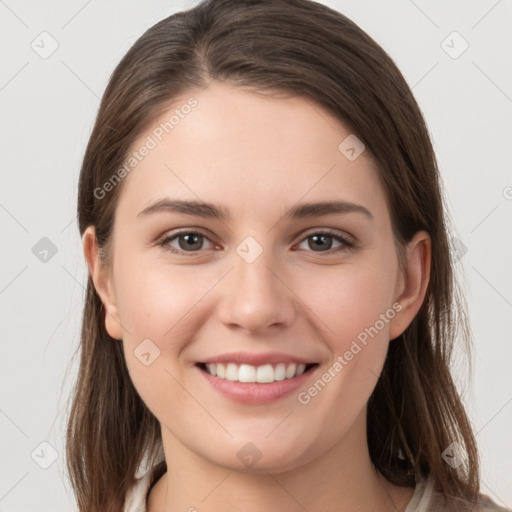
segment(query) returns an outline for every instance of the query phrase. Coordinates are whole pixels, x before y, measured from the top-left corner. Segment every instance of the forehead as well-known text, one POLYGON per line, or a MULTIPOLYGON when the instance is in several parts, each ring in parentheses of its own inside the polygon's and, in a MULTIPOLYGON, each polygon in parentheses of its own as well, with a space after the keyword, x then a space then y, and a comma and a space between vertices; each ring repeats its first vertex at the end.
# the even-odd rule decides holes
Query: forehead
POLYGON ((133 152, 145 145, 151 146, 126 178, 120 201, 142 209, 157 198, 167 196, 230 204, 230 209, 241 214, 254 214, 254 208, 270 210, 285 202, 289 206, 303 199, 308 201, 341 199, 371 205, 373 210, 386 207, 375 164, 369 152, 365 150, 354 160, 349 159, 343 151, 347 141, 352 142, 354 136, 345 125, 318 104, 304 97, 275 97, 213 81, 204 91, 192 90, 173 101, 166 112, 158 118, 132 146, 133 152))

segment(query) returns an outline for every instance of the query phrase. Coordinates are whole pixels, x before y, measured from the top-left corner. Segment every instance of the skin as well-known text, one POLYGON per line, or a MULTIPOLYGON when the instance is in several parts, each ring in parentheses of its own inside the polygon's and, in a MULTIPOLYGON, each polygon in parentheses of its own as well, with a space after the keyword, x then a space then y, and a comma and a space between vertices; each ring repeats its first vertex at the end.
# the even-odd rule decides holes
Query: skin
MULTIPOLYGON (((94 282, 107 311, 105 323, 110 336, 122 341, 131 378, 142 399, 160 422, 168 472, 155 484, 148 499, 148 511, 244 511, 394 511, 406 508, 414 490, 393 485, 371 465, 366 438, 366 407, 381 371, 390 341, 402 333, 419 310, 427 287, 431 248, 428 233, 418 232, 406 248, 407 271, 400 270, 385 195, 369 150, 351 162, 337 148, 351 132, 325 109, 304 98, 274 98, 214 81, 206 90, 192 92, 199 103, 125 179, 117 206, 108 266, 99 261, 93 226, 83 236, 84 253, 94 282), (236 404, 205 383, 194 363, 230 351, 264 352, 278 351, 310 358, 320 365, 302 390, 306 389, 342 355, 365 328, 371 326, 395 303, 402 308, 308 405, 298 403, 297 392, 266 405, 236 404), (212 202, 230 208, 232 216, 225 221, 163 211, 138 217, 138 213, 164 197, 212 202), (365 206, 374 218, 354 212, 287 221, 282 215, 297 203, 340 199, 365 206), (166 244, 186 254, 172 254, 157 242, 167 234, 172 235, 179 228, 189 228, 206 236, 187 254, 185 241, 175 238, 166 244), (352 251, 332 237, 330 251, 319 250, 310 236, 328 228, 356 243, 352 251), (147 367, 134 355, 135 348, 147 337, 160 349, 160 355, 147 367), (248 264, 235 250, 247 236, 252 236, 264 250, 256 260, 248 264), (263 456, 254 466, 246 467, 236 453, 250 441, 263 456)), ((165 113, 133 146, 138 148, 155 127, 171 114, 165 113)), ((177 100, 169 112, 184 104, 191 93, 177 100)))

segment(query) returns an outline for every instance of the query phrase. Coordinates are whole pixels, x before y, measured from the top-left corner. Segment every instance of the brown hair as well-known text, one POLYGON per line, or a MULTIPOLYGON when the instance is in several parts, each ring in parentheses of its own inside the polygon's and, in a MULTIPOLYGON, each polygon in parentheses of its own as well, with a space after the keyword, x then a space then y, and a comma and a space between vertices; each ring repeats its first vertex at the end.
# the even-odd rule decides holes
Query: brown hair
MULTIPOLYGON (((207 0, 188 10, 165 18, 145 32, 128 51, 114 71, 105 90, 84 157, 79 180, 78 215, 80 234, 90 225, 95 226, 98 246, 107 250, 112 231, 115 209, 123 182, 101 199, 94 193, 121 167, 131 146, 178 96, 217 80, 261 92, 279 92, 307 98, 326 108, 360 138, 376 161, 389 206, 399 256, 406 242, 419 230, 428 231, 432 242, 430 280, 422 308, 405 332, 390 344, 385 365, 368 404, 368 442, 372 463, 393 484, 413 487, 418 478, 434 477, 437 489, 453 502, 475 501, 479 493, 478 456, 474 435, 450 372, 452 347, 458 335, 469 349, 469 334, 463 301, 456 283, 436 159, 423 116, 403 76, 387 53, 352 21, 332 9, 309 0, 207 0), (468 455, 465 463, 455 470, 443 460, 442 453, 452 442, 458 442, 468 455)), ((80 512, 120 512, 137 468, 144 458, 154 464, 162 453, 159 422, 146 407, 133 385, 128 372, 121 342, 112 339, 105 330, 103 306, 89 275, 81 336, 79 373, 72 398, 66 444, 67 465, 80 512)), ((153 482, 167 469, 165 460, 160 460, 153 473, 153 482)))

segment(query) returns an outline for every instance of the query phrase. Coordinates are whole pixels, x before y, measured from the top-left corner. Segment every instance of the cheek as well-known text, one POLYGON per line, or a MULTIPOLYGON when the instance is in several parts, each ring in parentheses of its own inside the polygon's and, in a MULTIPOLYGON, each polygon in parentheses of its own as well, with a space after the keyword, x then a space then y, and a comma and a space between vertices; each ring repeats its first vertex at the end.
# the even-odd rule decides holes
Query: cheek
POLYGON ((167 390, 166 394, 180 394, 180 389, 174 383, 173 376, 179 381, 183 380, 184 367, 180 363, 180 355, 193 338, 198 328, 196 309, 200 300, 215 283, 214 276, 201 276, 183 267, 176 269, 165 266, 145 263, 144 258, 131 260, 127 258, 117 266, 117 283, 116 290, 119 317, 124 329, 123 343, 127 367, 134 385, 144 401, 152 411, 159 410, 159 404, 164 398, 161 390, 167 390))
POLYGON ((182 331, 182 324, 187 324, 187 316, 192 314, 192 308, 213 284, 206 279, 193 272, 192 267, 175 269, 160 264, 148 263, 141 259, 132 261, 126 260, 118 266, 116 293, 118 297, 118 311, 122 322, 128 332, 126 338, 131 343, 137 343, 140 337, 150 338, 163 348, 165 339, 166 348, 172 348, 175 344, 169 341, 180 339, 175 334, 182 331))
POLYGON ((180 365, 180 354, 193 338, 197 329, 197 318, 194 307, 215 283, 214 277, 201 276, 183 267, 173 269, 168 266, 149 264, 142 259, 125 260, 117 266, 117 281, 116 292, 118 299, 118 313, 125 332, 123 343, 127 367, 132 381, 142 399, 155 416, 160 417, 174 399, 184 400, 183 391, 175 382, 182 382, 185 368, 180 365))
POLYGON ((301 403, 311 403, 312 407, 330 408, 332 417, 341 425, 351 421, 364 405, 374 388, 386 357, 389 343, 389 323, 396 313, 392 307, 394 284, 394 270, 382 264, 341 267, 337 272, 326 273, 313 281, 315 285, 307 294, 304 287, 303 292, 307 298, 307 304, 319 319, 317 325, 323 334, 322 338, 328 346, 332 359, 319 374, 312 388, 304 390, 301 403), (331 403, 344 404, 342 408, 331 409, 331 403))
MULTIPOLYGON (((377 322, 392 306, 394 286, 394 270, 390 266, 376 265, 354 265, 341 266, 336 270, 321 271, 315 270, 309 278, 302 276, 301 281, 296 283, 296 288, 304 303, 312 312, 317 317, 319 326, 330 341, 331 348, 338 352, 346 350, 346 344, 377 322)), ((385 337, 388 331, 388 322, 383 327, 379 321, 378 327, 385 337)))

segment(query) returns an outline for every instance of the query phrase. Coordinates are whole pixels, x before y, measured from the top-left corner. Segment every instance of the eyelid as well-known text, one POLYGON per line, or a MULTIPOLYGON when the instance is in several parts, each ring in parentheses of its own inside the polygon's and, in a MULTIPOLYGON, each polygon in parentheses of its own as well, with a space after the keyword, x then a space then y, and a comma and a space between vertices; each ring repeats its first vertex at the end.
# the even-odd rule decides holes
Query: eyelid
POLYGON ((301 242, 308 237, 317 234, 324 234, 335 237, 338 237, 342 239, 347 243, 354 245, 357 243, 354 237, 343 231, 331 228, 312 228, 311 230, 307 230, 301 237, 301 242))

